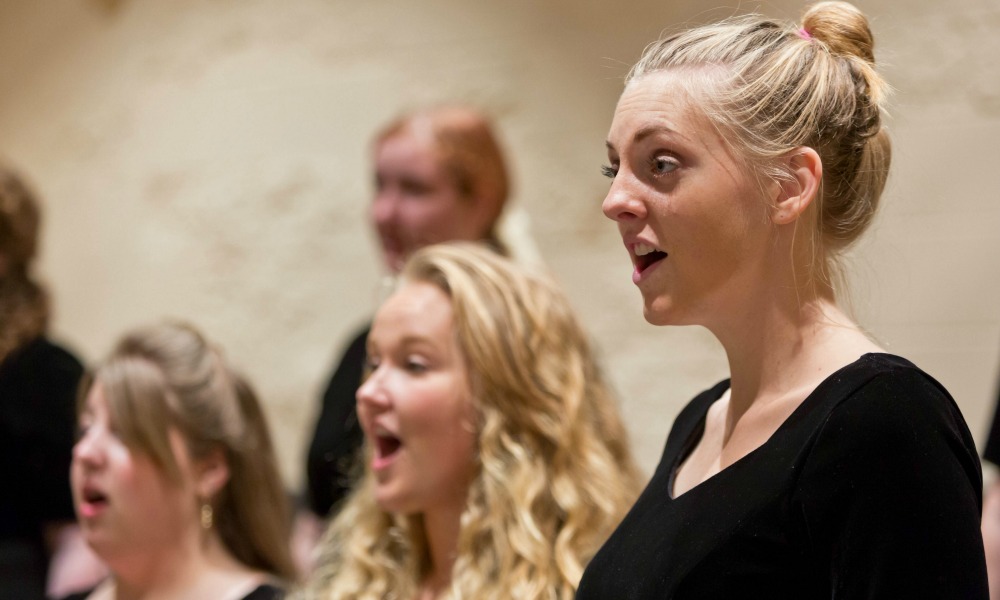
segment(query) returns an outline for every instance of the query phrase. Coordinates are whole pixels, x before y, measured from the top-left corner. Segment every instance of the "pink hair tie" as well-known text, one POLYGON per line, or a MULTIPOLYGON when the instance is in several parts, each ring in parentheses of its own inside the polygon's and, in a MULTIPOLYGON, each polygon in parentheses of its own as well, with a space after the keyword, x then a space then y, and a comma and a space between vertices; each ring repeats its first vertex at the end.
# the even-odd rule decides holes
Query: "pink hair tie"
POLYGON ((808 40, 812 40, 812 35, 803 27, 798 30, 798 35, 803 39, 808 40))

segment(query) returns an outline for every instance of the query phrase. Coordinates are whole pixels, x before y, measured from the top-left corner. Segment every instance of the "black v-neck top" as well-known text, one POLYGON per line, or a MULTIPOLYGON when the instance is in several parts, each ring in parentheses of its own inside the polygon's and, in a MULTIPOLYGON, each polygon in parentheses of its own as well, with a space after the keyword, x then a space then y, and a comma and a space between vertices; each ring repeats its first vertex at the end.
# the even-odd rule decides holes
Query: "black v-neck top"
POLYGON ((873 598, 987 599, 988 593, 980 523, 983 478, 974 442, 955 402, 940 384, 906 360, 889 354, 868 354, 825 379, 760 447, 677 498, 671 498, 675 471, 701 438, 708 409, 730 386, 727 380, 698 395, 677 417, 654 476, 625 519, 588 566, 577 593, 577 600, 715 599, 756 598, 799 600, 873 598))

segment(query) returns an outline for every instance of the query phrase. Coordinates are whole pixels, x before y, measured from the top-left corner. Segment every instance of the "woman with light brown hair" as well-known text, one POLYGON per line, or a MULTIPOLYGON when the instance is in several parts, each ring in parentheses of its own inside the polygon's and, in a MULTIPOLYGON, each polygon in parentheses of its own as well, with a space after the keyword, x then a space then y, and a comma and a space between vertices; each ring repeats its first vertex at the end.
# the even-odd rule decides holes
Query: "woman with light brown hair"
POLYGON ((288 546, 290 516, 262 409, 247 382, 231 368, 219 350, 187 324, 163 324, 131 332, 121 339, 110 356, 95 372, 81 407, 79 439, 74 449, 71 477, 76 511, 88 544, 108 565, 112 576, 86 597, 92 600, 154 597, 198 600, 268 600, 280 597, 283 583, 294 579, 295 573, 288 546))
POLYGON ((838 306, 837 257, 863 233, 873 219, 889 171, 890 145, 882 114, 888 87, 876 69, 872 33, 864 14, 845 2, 823 2, 808 8, 800 26, 751 15, 676 33, 650 45, 632 71, 618 104, 606 143, 612 184, 603 205, 605 215, 616 222, 631 261, 631 279, 642 295, 646 320, 655 325, 700 325, 713 332, 727 352, 731 377, 697 396, 674 421, 660 464, 637 503, 588 568, 577 595, 580 600, 689 598, 706 599, 986 598, 986 577, 979 523, 982 481, 975 445, 956 403, 942 386, 908 360, 885 352, 838 306))
POLYGON ((378 311, 368 341, 369 375, 357 394, 359 416, 366 440, 364 476, 321 542, 319 563, 303 597, 319 599, 571 599, 583 569, 634 497, 639 479, 614 400, 602 378, 583 331, 554 284, 479 246, 450 244, 425 248, 412 256, 401 273, 401 286, 378 311))

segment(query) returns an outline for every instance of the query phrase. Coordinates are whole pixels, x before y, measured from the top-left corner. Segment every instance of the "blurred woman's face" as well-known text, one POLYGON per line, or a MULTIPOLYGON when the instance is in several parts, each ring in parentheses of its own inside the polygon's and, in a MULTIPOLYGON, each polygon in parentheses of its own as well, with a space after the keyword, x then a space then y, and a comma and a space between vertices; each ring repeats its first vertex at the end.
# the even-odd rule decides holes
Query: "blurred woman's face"
POLYGON ((749 300, 759 289, 772 232, 760 189, 733 158, 729 147, 703 114, 694 109, 678 74, 666 70, 644 76, 628 84, 617 106, 607 142, 609 162, 608 174, 613 180, 602 209, 607 217, 616 221, 633 266, 632 280, 643 296, 645 318, 653 324, 699 324, 709 326, 720 319, 737 318, 746 312, 749 300))
POLYGON ((408 127, 377 144, 375 155, 375 197, 371 207, 371 218, 379 237, 386 266, 393 272, 398 272, 409 255, 423 246, 454 240, 475 241, 485 236, 481 202, 462 195, 453 178, 441 162, 430 131, 408 127))
POLYGON ((450 298, 436 286, 427 283, 413 282, 405 285, 389 299, 377 313, 368 340, 370 374, 357 392, 358 412, 370 451, 369 458, 374 476, 376 500, 383 510, 408 514, 439 510, 461 510, 465 503, 469 485, 474 475, 474 455, 477 436, 467 371, 454 329, 450 298))
POLYGON ((74 447, 71 469, 71 486, 76 513, 86 540, 95 551, 114 568, 120 561, 135 560, 152 553, 177 547, 180 539, 200 527, 190 458, 180 435, 176 430, 171 430, 169 439, 181 473, 181 482, 173 482, 157 467, 149 456, 129 448, 121 439, 112 421, 101 385, 98 381, 90 390, 80 420, 80 435, 74 447))

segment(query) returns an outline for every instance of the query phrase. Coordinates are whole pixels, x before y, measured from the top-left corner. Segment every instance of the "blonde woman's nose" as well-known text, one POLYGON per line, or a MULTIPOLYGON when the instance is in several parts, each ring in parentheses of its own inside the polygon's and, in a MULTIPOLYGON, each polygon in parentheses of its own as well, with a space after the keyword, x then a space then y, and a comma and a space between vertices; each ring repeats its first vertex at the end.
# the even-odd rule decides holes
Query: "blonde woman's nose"
POLYGON ((375 368, 367 377, 357 391, 356 395, 356 399, 359 411, 363 410, 378 411, 386 409, 389 405, 389 398, 384 385, 384 381, 385 375, 382 368, 375 368))
POLYGON ((622 170, 617 175, 602 204, 602 211, 609 219, 620 222, 626 222, 644 218, 646 214, 646 209, 634 186, 629 184, 628 179, 629 175, 622 170))

